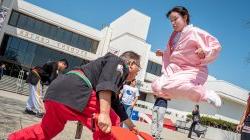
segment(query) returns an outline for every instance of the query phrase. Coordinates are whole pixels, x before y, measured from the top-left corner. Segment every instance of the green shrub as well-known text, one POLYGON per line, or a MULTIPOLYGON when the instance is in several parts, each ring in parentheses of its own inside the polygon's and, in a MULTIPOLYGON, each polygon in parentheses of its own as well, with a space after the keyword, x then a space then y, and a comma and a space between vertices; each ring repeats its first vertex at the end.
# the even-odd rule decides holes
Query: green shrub
MULTIPOLYGON (((236 130, 236 126, 238 125, 227 121, 225 121, 220 119, 216 119, 204 116, 201 116, 201 118, 200 122, 202 125, 209 126, 217 128, 224 130, 231 131, 235 132, 236 130)), ((191 119, 192 117, 191 113, 190 115, 189 113, 187 116, 188 119, 191 119)))

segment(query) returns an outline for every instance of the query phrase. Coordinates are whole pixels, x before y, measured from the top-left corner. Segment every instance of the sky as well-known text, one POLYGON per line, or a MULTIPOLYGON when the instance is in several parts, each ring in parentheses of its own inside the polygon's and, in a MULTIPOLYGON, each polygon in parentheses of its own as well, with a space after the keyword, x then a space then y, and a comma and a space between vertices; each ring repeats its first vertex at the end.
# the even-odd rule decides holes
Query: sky
POLYGON ((222 46, 222 50, 218 59, 213 63, 209 65, 209 74, 215 77, 219 80, 227 81, 247 90, 250 90, 250 64, 246 60, 250 55, 250 1, 248 0, 184 0, 113 0, 25 0, 31 3, 48 10, 69 18, 82 23, 98 30, 102 29, 104 25, 107 25, 131 9, 135 9, 148 16, 151 17, 151 21, 146 42, 152 45, 152 51, 159 49, 164 50, 167 42, 172 31, 172 27, 165 15, 169 10, 175 6, 183 6, 187 8, 191 16, 191 24, 205 30, 217 38, 220 42, 222 46))

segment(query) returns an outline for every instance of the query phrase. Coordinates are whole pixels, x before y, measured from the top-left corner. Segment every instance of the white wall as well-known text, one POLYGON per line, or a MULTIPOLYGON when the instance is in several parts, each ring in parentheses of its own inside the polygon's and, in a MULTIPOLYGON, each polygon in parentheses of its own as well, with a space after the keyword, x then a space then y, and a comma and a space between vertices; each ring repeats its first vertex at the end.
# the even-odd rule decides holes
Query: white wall
POLYGON ((162 58, 158 56, 156 56, 155 52, 151 52, 150 50, 149 56, 149 60, 159 64, 161 65, 162 63, 162 58))
POLYGON ((110 27, 108 26, 106 27, 101 30, 102 36, 102 38, 98 46, 97 52, 96 53, 99 57, 105 55, 109 48, 110 42, 112 35, 112 31, 110 27))
MULTIPOLYGON (((218 119, 221 119, 229 121, 234 123, 238 123, 243 113, 245 106, 227 98, 221 97, 223 103, 221 108, 218 109, 204 102, 200 103, 199 102, 200 108, 200 113, 210 115, 218 119)), ((173 109, 185 112, 187 112, 191 113, 191 112, 194 108, 194 106, 196 103, 190 101, 184 100, 172 100, 167 103, 169 103, 168 106, 169 109, 173 109)), ((155 99, 154 101, 153 95, 149 93, 147 96, 146 101, 149 102, 154 103, 155 99)))
POLYGON ((137 80, 139 80, 143 81, 145 75, 147 63, 148 61, 147 57, 144 56, 147 56, 150 49, 150 45, 147 44, 147 43, 140 40, 139 40, 133 36, 129 34, 125 34, 118 39, 114 40, 110 42, 110 49, 114 49, 118 51, 119 52, 118 56, 119 55, 126 51, 133 51, 140 55, 141 57, 141 67, 143 68, 140 72, 137 77, 137 80))
MULTIPOLYGON (((156 56, 155 52, 152 52, 150 51, 148 60, 156 63, 162 65, 162 58, 157 56, 156 56)), ((153 81, 156 79, 157 79, 158 76, 154 75, 150 73, 146 73, 145 78, 145 80, 152 82, 153 81)))
POLYGON ((4 0, 0 1, 3 2, 1 4, 5 7, 10 7, 13 0, 4 0))
POLYGON ((1 7, 2 8, 7 11, 7 14, 3 23, 2 22, 2 26, 0 30, 0 40, 2 41, 4 35, 5 29, 4 27, 6 26, 9 20, 9 18, 11 14, 11 10, 13 6, 16 2, 16 0, 4 0, 3 2, 2 0, 1 7))
POLYGON ((125 13, 125 14, 118 18, 110 24, 110 26, 113 30, 113 38, 115 38, 125 33, 129 33, 134 35, 143 40, 146 40, 148 32, 150 21, 150 17, 147 16, 140 12, 133 9, 131 9, 131 10, 125 13))
POLYGON ((240 120, 241 117, 245 108, 245 106, 241 104, 239 104, 229 99, 223 98, 223 104, 221 108, 219 110, 219 114, 223 116, 225 116, 229 118, 235 119, 236 120, 240 120))
POLYGON ((144 81, 145 74, 148 61, 148 57, 150 52, 151 46, 150 44, 146 43, 146 39, 149 27, 150 21, 150 17, 147 16, 137 11, 132 9, 111 23, 109 27, 111 28, 112 32, 112 36, 110 41, 109 50, 107 51, 116 51, 119 53, 116 55, 121 55, 123 52, 128 51, 133 51, 137 53, 141 56, 141 66, 142 70, 140 72, 137 77, 137 81, 138 80, 144 81))
POLYGON ((152 95, 154 94, 149 94, 151 93, 147 94, 146 99, 146 101, 150 102, 154 104, 155 100, 154 96, 152 95))
POLYGON ((225 81, 221 80, 210 80, 206 82, 205 85, 207 89, 211 89, 219 92, 220 96, 222 96, 230 99, 241 104, 246 105, 246 103, 248 96, 248 91, 237 86, 225 81))

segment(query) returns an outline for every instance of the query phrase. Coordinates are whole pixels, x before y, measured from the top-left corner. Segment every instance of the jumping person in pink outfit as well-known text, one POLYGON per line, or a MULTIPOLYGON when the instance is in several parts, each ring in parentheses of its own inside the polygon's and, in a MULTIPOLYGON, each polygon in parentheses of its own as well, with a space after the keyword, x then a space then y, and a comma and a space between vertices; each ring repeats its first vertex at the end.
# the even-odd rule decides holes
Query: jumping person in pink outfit
POLYGON ((207 65, 215 60, 219 54, 221 46, 217 39, 205 31, 188 23, 190 22, 188 10, 184 7, 180 6, 176 6, 168 12, 166 16, 170 19, 172 25, 174 30, 168 42, 166 51, 157 50, 156 53, 157 56, 161 56, 163 60, 162 71, 162 75, 152 83, 152 89, 155 95, 167 99, 186 99, 190 100, 194 102, 200 102, 204 101, 209 103, 217 107, 221 107, 221 100, 219 96, 213 91, 208 91, 203 86, 207 79, 208 75, 208 70, 207 65))

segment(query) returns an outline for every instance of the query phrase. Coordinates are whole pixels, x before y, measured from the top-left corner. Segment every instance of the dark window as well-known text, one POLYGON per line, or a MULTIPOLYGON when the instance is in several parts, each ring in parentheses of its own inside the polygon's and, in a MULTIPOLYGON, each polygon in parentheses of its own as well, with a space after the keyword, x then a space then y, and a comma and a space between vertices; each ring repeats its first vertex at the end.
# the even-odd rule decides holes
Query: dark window
POLYGON ((50 29, 50 28, 49 24, 45 23, 46 22, 43 22, 40 30, 40 34, 43 36, 48 36, 50 29))
POLYGON ((56 38, 55 39, 60 42, 62 42, 63 38, 64 29, 60 28, 59 27, 57 31, 56 38))
POLYGON ((65 30, 63 34, 63 38, 62 42, 67 43, 65 44, 70 44, 71 43, 72 33, 73 32, 67 31, 65 30))
POLYGON ((55 40, 57 32, 58 27, 56 26, 51 25, 51 27, 50 32, 48 36, 53 39, 55 40))
POLYGON ((149 61, 147 67, 146 72, 159 76, 161 75, 161 71, 162 67, 161 65, 151 61, 149 61))
POLYGON ((17 23, 17 27, 21 28, 26 27, 28 17, 27 19, 27 16, 23 15, 20 15, 20 16, 17 23))
POLYGON ((139 95, 138 100, 146 101, 146 99, 147 93, 141 92, 140 93, 140 97, 139 95))
POLYGON ((35 23, 34 30, 33 31, 38 34, 40 34, 40 30, 42 25, 42 22, 37 20, 35 23))
POLYGON ((60 42, 70 45, 89 52, 96 53, 98 46, 99 42, 90 38, 84 36, 64 29, 51 24, 40 20, 35 18, 21 13, 13 10, 9 21, 9 25, 11 25, 40 35, 57 41, 60 42))
POLYGON ((17 25, 18 17, 19 17, 19 13, 15 12, 12 12, 9 22, 10 25, 15 26, 17 25))
POLYGON ((10 47, 12 41, 12 37, 7 37, 9 38, 5 38, 3 39, 8 39, 7 46, 8 47, 10 47))
POLYGON ((156 68, 157 67, 156 71, 156 75, 160 76, 161 74, 161 72, 162 66, 158 64, 157 64, 156 68))
POLYGON ((146 72, 150 72, 151 70, 152 65, 152 61, 148 61, 148 63, 147 67, 146 72))
POLYGON ((35 20, 33 18, 29 17, 27 19, 27 23, 25 29, 29 31, 34 31, 35 24, 35 20))
POLYGON ((55 61, 63 58, 67 59, 69 63, 69 68, 66 70, 70 70, 73 68, 82 64, 86 64, 90 61, 86 60, 61 52, 33 43, 19 38, 7 35, 3 36, 6 40, 6 42, 2 44, 0 48, 6 48, 6 49, 1 55, 8 60, 16 61, 14 62, 16 63, 27 67, 40 66, 49 61, 55 61), (13 46, 17 46, 15 48, 11 47, 13 46))
MULTIPOLYGON (((8 39, 8 43, 6 43, 10 45, 6 47, 6 51, 4 52, 4 56, 10 60, 18 61, 17 60, 18 52, 17 50, 20 40, 16 38, 10 37, 8 39)), ((5 47, 3 46, 2 46, 0 47, 5 47)))
POLYGON ((17 51, 9 48, 7 49, 6 50, 6 51, 4 55, 7 59, 15 61, 18 61, 17 56, 17 51))
POLYGON ((85 46, 84 48, 85 42, 85 37, 81 36, 79 36, 78 40, 77 47, 81 49, 86 50, 85 46))
POLYGON ((94 40, 92 44, 92 48, 91 52, 95 53, 97 50, 99 42, 95 41, 94 40))
POLYGON ((152 63, 151 70, 152 73, 155 74, 156 74, 157 64, 156 63, 152 63))
POLYGON ((33 43, 29 42, 29 44, 26 50, 27 55, 25 55, 24 62, 23 61, 24 65, 25 65, 29 67, 31 67, 31 65, 35 56, 35 53, 37 45, 33 43))
POLYGON ((85 40, 85 45, 84 43, 85 50, 89 51, 90 53, 91 51, 92 43, 91 39, 87 38, 85 40))
POLYGON ((20 40, 14 37, 11 37, 13 38, 9 41, 11 41, 10 46, 10 48, 18 50, 19 45, 20 41, 20 40))
POLYGON ((19 46, 18 50, 22 52, 25 52, 28 46, 28 42, 24 40, 21 40, 19 44, 19 46))
POLYGON ((73 46, 77 46, 78 40, 78 35, 74 33, 73 33, 71 41, 71 45, 73 46))

